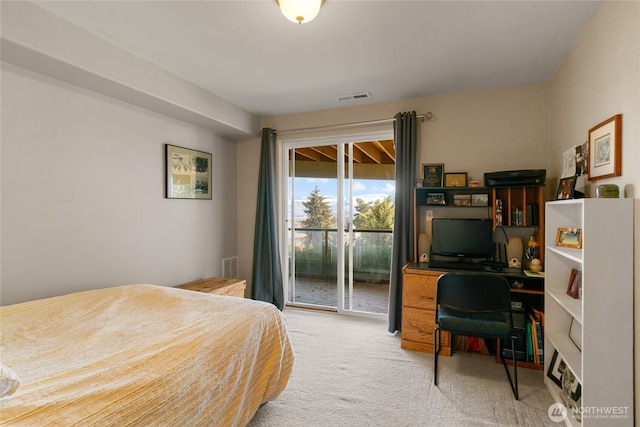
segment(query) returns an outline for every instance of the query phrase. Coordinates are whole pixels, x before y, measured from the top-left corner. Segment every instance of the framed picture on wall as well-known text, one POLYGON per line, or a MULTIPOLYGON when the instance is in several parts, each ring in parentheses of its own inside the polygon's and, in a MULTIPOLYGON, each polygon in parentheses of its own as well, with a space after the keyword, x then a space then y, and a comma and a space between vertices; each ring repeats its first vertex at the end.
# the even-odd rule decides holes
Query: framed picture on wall
POLYGON ((618 114, 602 122, 589 130, 588 147, 589 155, 588 162, 588 180, 591 181, 612 177, 621 176, 622 124, 622 115, 618 114))
POLYGON ((212 199, 211 185, 212 177, 211 165, 212 155, 208 153, 172 145, 166 144, 165 155, 166 185, 165 197, 173 199, 212 199))

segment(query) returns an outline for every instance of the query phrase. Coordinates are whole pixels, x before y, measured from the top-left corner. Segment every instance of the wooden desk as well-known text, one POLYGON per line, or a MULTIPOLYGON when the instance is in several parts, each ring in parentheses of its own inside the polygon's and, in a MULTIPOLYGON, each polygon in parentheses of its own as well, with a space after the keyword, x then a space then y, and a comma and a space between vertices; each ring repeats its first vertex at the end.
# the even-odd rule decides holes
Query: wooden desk
MULTIPOLYGON (((403 269, 402 321, 401 348, 429 353, 433 353, 433 332, 435 328, 435 302, 438 277, 448 271, 430 269, 428 263, 408 263, 403 269)), ((511 288, 513 298, 526 302, 537 299, 536 306, 543 307, 544 289, 544 279, 540 277, 530 277, 515 269, 504 269, 503 271, 473 272, 484 274, 496 274, 504 277, 511 283, 518 281, 525 285, 520 289, 511 288)), ((441 355, 450 356, 452 351, 452 339, 449 333, 441 332, 441 355)), ((537 365, 535 369, 540 369, 541 365, 537 365)), ((525 366, 528 362, 522 362, 525 366)), ((518 366, 522 365, 519 361, 518 366)))
MULTIPOLYGON (((410 263, 403 268, 402 322, 401 341, 401 348, 428 353, 434 353, 435 306, 437 280, 444 272, 425 269, 412 268, 410 263)), ((451 334, 447 332, 441 332, 441 349, 439 354, 449 356, 451 355, 451 334)))
POLYGON ((243 299, 247 281, 239 279, 231 279, 225 278, 213 277, 211 278, 202 279, 175 286, 178 288, 220 295, 240 297, 243 299))

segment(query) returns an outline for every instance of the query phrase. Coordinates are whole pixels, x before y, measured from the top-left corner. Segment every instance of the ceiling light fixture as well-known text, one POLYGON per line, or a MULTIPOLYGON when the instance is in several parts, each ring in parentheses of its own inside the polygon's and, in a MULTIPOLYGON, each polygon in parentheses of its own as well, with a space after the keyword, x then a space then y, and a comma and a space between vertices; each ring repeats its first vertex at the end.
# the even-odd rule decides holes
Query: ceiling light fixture
POLYGON ((295 23, 307 23, 314 19, 318 14, 322 5, 325 0, 276 0, 276 2, 279 6, 284 16, 291 21, 295 23))

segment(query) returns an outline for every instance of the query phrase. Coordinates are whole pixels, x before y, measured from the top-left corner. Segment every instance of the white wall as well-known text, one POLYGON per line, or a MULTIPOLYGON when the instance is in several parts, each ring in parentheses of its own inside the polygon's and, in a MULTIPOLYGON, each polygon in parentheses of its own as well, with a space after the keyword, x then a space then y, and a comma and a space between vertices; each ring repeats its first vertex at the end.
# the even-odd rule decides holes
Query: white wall
POLYGON ((214 130, 218 134, 232 139, 254 135, 259 131, 259 117, 163 69, 104 38, 82 28, 42 8, 42 2, 38 5, 27 1, 0 2, 1 11, 0 16, 1 23, 0 52, 4 61, 108 96, 198 126, 214 130))
MULTIPOLYGON (((571 51, 550 82, 550 127, 551 165, 552 175, 557 178, 561 171, 563 151, 587 140, 589 129, 616 114, 623 114, 622 155, 622 177, 580 183, 586 185, 586 193, 593 198, 596 185, 604 183, 617 184, 627 197, 635 198, 635 276, 634 283, 636 312, 640 303, 640 209, 640 2, 605 1, 585 28, 571 51)), ((635 313, 635 367, 640 366, 640 317, 635 313)), ((636 391, 635 401, 636 409, 636 424, 640 424, 640 396, 636 391)), ((635 375, 635 388, 640 391, 640 379, 635 375)), ((615 360, 615 349, 611 349, 613 362, 615 360)))
POLYGON ((221 138, 209 131, 37 74, 3 63, 1 77, 2 146, 1 169, 1 305, 81 290, 131 283, 151 283, 161 285, 173 285, 208 276, 221 275, 221 258, 236 255, 236 143, 221 138), (213 156, 213 200, 170 200, 164 198, 164 143, 210 152, 213 156))
MULTIPOLYGON (((391 118, 398 112, 415 110, 419 115, 431 111, 434 115, 433 119, 419 124, 418 172, 421 163, 430 162, 444 163, 446 172, 468 172, 470 178, 482 180, 484 172, 521 169, 545 169, 548 164, 548 96, 546 83, 528 85, 476 92, 419 98, 396 102, 265 118, 262 125, 278 130, 295 129, 391 118)), ((258 170, 259 164, 260 142, 257 138, 238 142, 238 239, 239 275, 247 280, 250 288, 258 170)), ((338 134, 342 135, 392 129, 392 124, 346 130, 291 134, 278 139, 295 139, 338 134)))

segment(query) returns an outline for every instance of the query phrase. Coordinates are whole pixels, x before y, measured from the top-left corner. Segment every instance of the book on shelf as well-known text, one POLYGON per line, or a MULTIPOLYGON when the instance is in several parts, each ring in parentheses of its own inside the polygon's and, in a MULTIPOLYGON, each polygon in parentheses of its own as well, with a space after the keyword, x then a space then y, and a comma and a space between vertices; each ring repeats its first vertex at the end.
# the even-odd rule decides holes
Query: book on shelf
POLYGON ((527 361, 528 361, 532 362, 534 359, 534 355, 532 341, 532 335, 531 322, 527 320, 526 329, 526 349, 527 361))
POLYGON ((531 310, 532 310, 539 321, 541 325, 542 330, 544 331, 544 312, 535 308, 531 308, 531 310))
POLYGON ((543 335, 544 327, 544 313, 540 310, 534 308, 530 308, 529 313, 529 320, 531 324, 531 338, 534 356, 534 363, 544 364, 544 339, 543 335))

